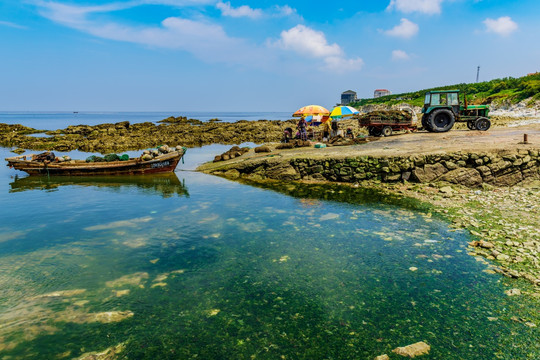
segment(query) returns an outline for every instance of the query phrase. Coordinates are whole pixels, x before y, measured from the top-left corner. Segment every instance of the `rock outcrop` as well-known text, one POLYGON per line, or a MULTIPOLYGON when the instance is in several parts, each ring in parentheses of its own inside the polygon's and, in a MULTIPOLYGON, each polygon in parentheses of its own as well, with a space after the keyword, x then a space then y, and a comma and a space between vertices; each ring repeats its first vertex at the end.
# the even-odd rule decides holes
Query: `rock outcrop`
MULTIPOLYGON (((249 142, 260 144, 271 142, 278 142, 282 139, 284 130, 289 127, 295 128, 297 120, 263 120, 253 121, 241 120, 233 123, 214 121, 203 122, 199 120, 182 117, 169 117, 156 124, 149 122, 131 124, 127 121, 94 125, 96 126, 83 125, 69 126, 64 129, 46 131, 47 137, 35 137, 26 135, 45 132, 39 130, 19 125, 0 124, 0 146, 7 147, 17 147, 22 149, 67 151, 78 150, 89 152, 111 153, 152 148, 167 143, 181 144, 186 147, 197 147, 213 144, 238 144, 249 142)), ((356 134, 360 131, 356 120, 347 119, 340 122, 341 126, 351 127, 356 134)))

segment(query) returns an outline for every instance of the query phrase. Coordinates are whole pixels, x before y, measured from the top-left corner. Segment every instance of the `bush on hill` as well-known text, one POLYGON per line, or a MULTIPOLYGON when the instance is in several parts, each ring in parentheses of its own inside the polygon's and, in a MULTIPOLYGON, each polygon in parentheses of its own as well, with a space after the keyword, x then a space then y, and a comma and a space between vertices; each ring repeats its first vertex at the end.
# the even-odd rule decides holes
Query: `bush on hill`
POLYGON ((530 75, 518 78, 510 77, 477 83, 465 83, 426 89, 408 93, 394 94, 378 98, 361 99, 351 105, 356 107, 377 104, 393 105, 398 103, 405 102, 415 106, 422 106, 424 101, 424 96, 427 91, 457 89, 467 94, 467 98, 471 104, 485 104, 509 102, 510 103, 517 103, 529 98, 533 100, 540 100, 540 73, 536 73, 530 75))

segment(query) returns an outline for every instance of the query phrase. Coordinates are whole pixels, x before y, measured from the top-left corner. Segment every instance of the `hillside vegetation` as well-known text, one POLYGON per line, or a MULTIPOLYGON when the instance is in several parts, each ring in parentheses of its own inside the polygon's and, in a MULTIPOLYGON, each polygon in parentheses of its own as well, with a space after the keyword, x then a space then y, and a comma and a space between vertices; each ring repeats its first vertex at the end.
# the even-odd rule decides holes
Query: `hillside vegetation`
POLYGON ((470 104, 479 104, 508 105, 518 103, 526 99, 530 99, 528 105, 533 105, 536 101, 540 101, 540 73, 536 73, 530 75, 518 78, 510 77, 477 83, 464 83, 421 90, 414 92, 398 94, 394 94, 378 98, 362 99, 350 105, 356 107, 379 104, 392 105, 399 103, 406 102, 415 106, 423 106, 425 92, 433 90, 444 90, 457 89, 467 94, 467 98, 470 104))

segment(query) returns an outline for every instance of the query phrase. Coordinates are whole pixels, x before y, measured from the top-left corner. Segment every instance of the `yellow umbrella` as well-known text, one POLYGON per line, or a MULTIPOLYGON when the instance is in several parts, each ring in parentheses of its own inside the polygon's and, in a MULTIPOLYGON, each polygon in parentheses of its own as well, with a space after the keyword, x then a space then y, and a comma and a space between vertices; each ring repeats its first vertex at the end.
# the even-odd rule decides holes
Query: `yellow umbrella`
POLYGON ((317 105, 309 105, 301 108, 295 112, 292 116, 295 117, 300 117, 312 115, 312 116, 323 115, 329 115, 330 113, 327 109, 321 106, 317 105))

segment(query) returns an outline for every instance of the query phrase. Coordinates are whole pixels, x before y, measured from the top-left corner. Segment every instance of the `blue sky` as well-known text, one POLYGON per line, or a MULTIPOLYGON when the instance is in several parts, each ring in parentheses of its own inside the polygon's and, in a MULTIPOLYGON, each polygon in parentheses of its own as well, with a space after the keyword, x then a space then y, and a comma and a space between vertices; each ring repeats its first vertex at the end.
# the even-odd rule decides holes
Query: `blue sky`
POLYGON ((116 0, 71 1, 67 0, 0 0, 0 30, 1 64, 0 111, 26 110, 133 111, 291 111, 308 104, 320 104, 329 107, 338 102, 341 92, 350 89, 357 91, 359 97, 372 97, 374 89, 385 88, 397 93, 442 85, 476 81, 476 66, 481 66, 480 81, 509 76, 517 77, 540 70, 540 49, 538 45, 540 0, 398 0, 312 1, 116 0))

